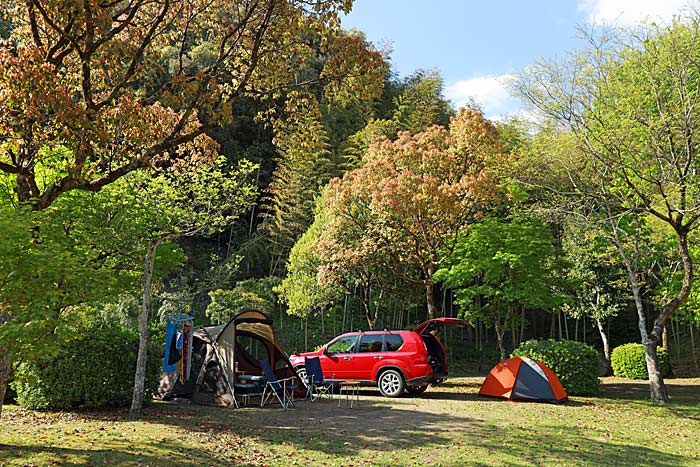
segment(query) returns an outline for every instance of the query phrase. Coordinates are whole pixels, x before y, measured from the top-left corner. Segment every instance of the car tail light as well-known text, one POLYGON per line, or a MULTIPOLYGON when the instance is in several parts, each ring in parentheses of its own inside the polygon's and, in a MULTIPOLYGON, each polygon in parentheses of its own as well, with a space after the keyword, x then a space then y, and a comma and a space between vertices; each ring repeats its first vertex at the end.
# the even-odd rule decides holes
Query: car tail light
POLYGON ((429 362, 429 354, 426 343, 421 338, 422 348, 423 352, 418 352, 419 356, 419 358, 418 363, 422 363, 424 364, 429 362))

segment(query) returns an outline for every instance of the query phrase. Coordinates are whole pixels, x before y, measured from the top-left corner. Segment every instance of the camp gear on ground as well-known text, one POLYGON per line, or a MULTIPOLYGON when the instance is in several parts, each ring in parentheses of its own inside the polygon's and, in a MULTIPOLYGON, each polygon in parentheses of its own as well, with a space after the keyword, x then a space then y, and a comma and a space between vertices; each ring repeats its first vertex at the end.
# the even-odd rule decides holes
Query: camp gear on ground
POLYGON ((155 396, 161 399, 186 398, 195 403, 233 407, 237 405, 235 398, 235 388, 240 374, 263 375, 258 360, 268 361, 277 378, 295 377, 295 373, 285 353, 276 338, 271 319, 259 311, 252 310, 240 313, 224 325, 198 328, 193 332, 191 368, 189 378, 183 383, 174 380, 171 374, 164 374, 155 396))
POLYGON ((268 403, 272 403, 276 400, 286 410, 290 405, 295 408, 294 399, 294 391, 298 390, 295 383, 296 377, 278 378, 273 371, 267 360, 260 360, 259 363, 266 381, 261 400, 261 407, 268 403))

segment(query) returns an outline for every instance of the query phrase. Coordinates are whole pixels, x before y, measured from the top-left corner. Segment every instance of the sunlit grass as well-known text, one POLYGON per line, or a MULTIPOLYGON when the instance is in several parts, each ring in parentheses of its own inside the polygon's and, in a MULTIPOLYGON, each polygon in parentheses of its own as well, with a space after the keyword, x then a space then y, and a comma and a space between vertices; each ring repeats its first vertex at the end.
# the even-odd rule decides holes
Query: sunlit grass
POLYGON ((598 398, 575 398, 563 405, 505 402, 477 397, 481 378, 460 378, 430 390, 419 398, 384 399, 374 390, 363 391, 360 406, 350 409, 329 401, 299 403, 296 410, 248 408, 235 411, 197 406, 156 403, 148 408, 145 420, 136 422, 125 421, 126 411, 80 412, 34 412, 6 405, 0 425, 0 466, 92 465, 157 466, 233 465, 252 466, 412 466, 417 465, 534 466, 700 466, 700 379, 669 380, 673 404, 661 406, 646 402, 645 383, 607 378, 598 398))

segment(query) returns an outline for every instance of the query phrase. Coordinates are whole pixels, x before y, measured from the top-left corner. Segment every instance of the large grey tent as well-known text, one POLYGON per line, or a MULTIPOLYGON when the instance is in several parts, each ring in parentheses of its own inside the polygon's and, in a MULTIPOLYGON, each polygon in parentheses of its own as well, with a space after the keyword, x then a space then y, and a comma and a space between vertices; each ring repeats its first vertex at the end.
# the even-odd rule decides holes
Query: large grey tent
POLYGON ((175 374, 163 374, 160 385, 155 395, 158 399, 188 398, 197 403, 210 405, 233 406, 236 377, 236 372, 252 375, 262 374, 258 361, 267 360, 279 379, 297 375, 277 339, 270 319, 262 311, 250 310, 238 314, 226 324, 217 326, 206 326, 195 330, 193 334, 192 357, 190 377, 184 384, 178 381, 175 374))

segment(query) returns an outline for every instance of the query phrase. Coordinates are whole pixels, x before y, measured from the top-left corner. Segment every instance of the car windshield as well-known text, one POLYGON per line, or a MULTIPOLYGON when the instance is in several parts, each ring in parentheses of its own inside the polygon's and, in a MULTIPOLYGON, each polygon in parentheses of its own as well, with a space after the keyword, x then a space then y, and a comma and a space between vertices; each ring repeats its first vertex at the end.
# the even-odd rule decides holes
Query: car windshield
POLYGON ((329 344, 326 350, 329 353, 354 353, 354 349, 357 338, 357 336, 346 336, 340 338, 329 344))

